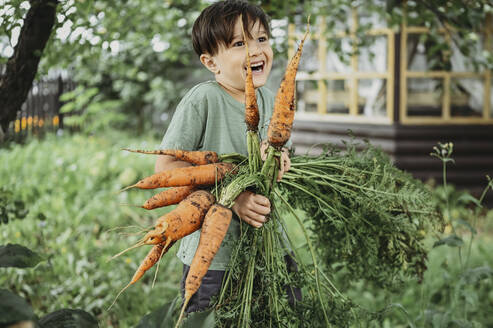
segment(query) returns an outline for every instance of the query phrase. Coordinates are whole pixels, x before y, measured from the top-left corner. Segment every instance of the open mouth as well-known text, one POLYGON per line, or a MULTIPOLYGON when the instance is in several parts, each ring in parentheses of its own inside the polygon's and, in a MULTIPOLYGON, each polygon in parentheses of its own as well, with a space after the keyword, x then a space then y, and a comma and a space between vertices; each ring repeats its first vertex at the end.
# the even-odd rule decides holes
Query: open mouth
MULTIPOLYGON (((264 68, 265 62, 263 61, 257 61, 259 62, 254 62, 250 64, 252 71, 252 73, 257 72, 262 72, 264 68)), ((245 66, 245 70, 247 69, 245 66)))

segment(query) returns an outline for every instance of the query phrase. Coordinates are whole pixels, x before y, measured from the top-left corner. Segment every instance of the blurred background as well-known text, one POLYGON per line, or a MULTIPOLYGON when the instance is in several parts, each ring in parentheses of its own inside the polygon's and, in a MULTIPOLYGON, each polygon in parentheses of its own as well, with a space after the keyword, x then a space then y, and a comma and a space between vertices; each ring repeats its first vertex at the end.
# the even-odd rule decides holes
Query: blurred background
MULTIPOLYGON (((108 258, 137 240, 137 229, 148 226, 168 209, 150 213, 121 203, 140 204, 153 192, 129 192, 118 194, 118 190, 153 172, 154 157, 120 152, 121 147, 156 149, 180 99, 196 83, 214 78, 200 63, 191 46, 191 27, 202 9, 215 1, 93 0, 0 0, 0 245, 20 244, 36 251, 41 258, 32 269, 1 268, 0 287, 27 302, 33 316, 42 317, 61 309, 81 309, 102 327, 133 327, 143 322, 140 318, 178 296, 181 266, 173 251, 162 262, 156 285, 151 289, 152 277, 126 291, 110 311, 106 311, 118 291, 128 282, 147 250, 137 250, 109 263, 108 258)), ((366 140, 384 150, 398 167, 426 182, 433 190, 435 206, 442 211, 448 225, 443 236, 429 236, 430 248, 438 238, 453 236, 446 244, 430 251, 429 268, 422 283, 410 281, 403 287, 385 291, 366 281, 340 282, 341 289, 355 301, 380 314, 372 321, 358 324, 367 327, 493 327, 493 260, 489 250, 493 245, 493 194, 489 177, 493 174, 493 94, 491 70, 493 66, 493 5, 487 0, 410 1, 396 0, 351 1, 347 0, 276 0, 256 1, 270 17, 275 60, 268 87, 276 92, 288 59, 298 45, 310 15, 310 37, 306 44, 297 77, 297 112, 292 137, 295 153, 318 154, 328 142, 342 148, 350 140, 366 140), (441 160, 430 155, 434 146, 451 152, 441 160)))

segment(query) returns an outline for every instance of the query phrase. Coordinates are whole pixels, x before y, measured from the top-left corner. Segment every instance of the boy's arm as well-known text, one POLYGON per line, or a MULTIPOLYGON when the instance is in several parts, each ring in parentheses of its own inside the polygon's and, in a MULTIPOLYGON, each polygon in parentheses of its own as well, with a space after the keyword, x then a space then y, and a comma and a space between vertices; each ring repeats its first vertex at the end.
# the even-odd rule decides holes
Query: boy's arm
MULTIPOLYGON (((270 213, 270 201, 264 196, 255 194, 249 191, 243 191, 236 199, 232 209, 237 216, 242 220, 251 225, 258 228, 262 226, 262 224, 266 222, 266 215, 270 213)), ((183 161, 177 160, 172 156, 160 155, 157 159, 155 165, 155 172, 157 173, 166 170, 181 167, 191 166, 191 164, 183 161)))
POLYGON ((156 161, 155 166, 155 173, 161 172, 165 170, 174 169, 174 168, 191 166, 191 164, 187 162, 183 161, 177 160, 172 156, 164 155, 159 155, 156 161))

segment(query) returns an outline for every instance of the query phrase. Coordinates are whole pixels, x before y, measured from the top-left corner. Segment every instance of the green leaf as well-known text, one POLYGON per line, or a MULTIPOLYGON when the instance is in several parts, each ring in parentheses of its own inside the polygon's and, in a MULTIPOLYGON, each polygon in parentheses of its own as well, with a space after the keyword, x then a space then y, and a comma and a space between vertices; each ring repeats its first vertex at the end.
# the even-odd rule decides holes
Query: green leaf
POLYGON ((16 244, 9 244, 5 246, 0 246, 0 267, 15 267, 20 268, 33 267, 44 259, 38 254, 23 246, 16 244))
POLYGON ((178 304, 179 297, 177 297, 171 302, 167 303, 148 314, 143 317, 136 328, 158 328, 173 327, 175 324, 174 320, 175 316, 173 315, 177 302, 178 304))
POLYGON ((462 193, 458 199, 459 202, 465 204, 472 203, 478 206, 481 206, 479 200, 470 194, 468 193, 462 193))
POLYGON ((65 102, 69 101, 74 99, 84 91, 84 87, 80 85, 73 90, 63 93, 59 98, 60 101, 65 102))
POLYGON ((50 313, 40 319, 39 322, 41 328, 63 328, 67 327, 76 328, 97 328, 98 324, 97 320, 89 313, 79 309, 62 309, 57 311, 50 313))
POLYGON ((75 104, 74 102, 70 102, 65 104, 59 109, 60 113, 69 113, 75 110, 75 104))
POLYGON ((468 222, 462 219, 458 219, 455 221, 459 224, 464 226, 469 229, 469 231, 473 234, 477 234, 477 230, 468 222))
POLYGON ((493 270, 488 265, 469 269, 462 274, 462 280, 467 283, 470 284, 475 284, 479 281, 483 279, 486 279, 493 276, 493 270))
POLYGON ((433 247, 437 247, 443 245, 447 245, 451 247, 459 247, 463 245, 463 239, 456 235, 451 235, 438 241, 434 243, 433 247))
POLYGON ((214 328, 215 326, 215 314, 213 310, 209 310, 201 312, 197 312, 190 314, 184 322, 182 326, 182 328, 214 328))
POLYGON ((26 300, 19 296, 5 289, 0 289, 0 326, 17 323, 17 322, 31 320, 37 320, 36 316, 33 310, 26 300))

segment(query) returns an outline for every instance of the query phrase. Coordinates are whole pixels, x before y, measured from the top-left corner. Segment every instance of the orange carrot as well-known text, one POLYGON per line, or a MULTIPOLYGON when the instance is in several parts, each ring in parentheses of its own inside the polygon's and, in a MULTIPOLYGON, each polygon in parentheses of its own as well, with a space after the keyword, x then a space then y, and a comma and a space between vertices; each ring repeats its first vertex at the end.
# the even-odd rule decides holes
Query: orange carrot
POLYGON ((195 187, 193 186, 185 186, 181 187, 172 187, 161 192, 153 196, 146 201, 142 206, 142 208, 149 210, 161 207, 177 204, 184 199, 194 191, 195 187))
POLYGON ((255 88, 254 88, 252 72, 250 61, 247 38, 242 23, 242 28, 244 40, 246 47, 246 58, 247 72, 245 82, 245 123, 246 121, 248 131, 252 131, 256 132, 258 130, 259 116, 258 105, 256 99, 255 88))
POLYGON ((212 184, 222 179, 227 173, 232 171, 234 167, 232 163, 216 163, 198 166, 181 167, 163 171, 152 175, 143 179, 131 186, 124 188, 122 191, 135 187, 142 189, 152 189, 164 187, 207 185, 212 184))
POLYGON ((158 219, 153 229, 146 234, 143 238, 134 245, 113 256, 112 259, 117 257, 130 250, 145 245, 156 245, 164 242, 166 247, 170 244, 198 230, 202 225, 205 215, 209 209, 215 202, 215 197, 207 191, 203 190, 199 190, 194 192, 180 202, 176 208, 158 219))
POLYGON ((185 284, 185 299, 176 328, 179 326, 185 310, 192 296, 196 293, 200 286, 202 280, 209 268, 211 263, 221 244, 227 232, 232 216, 232 210, 219 204, 214 204, 207 213, 202 228, 199 243, 190 267, 185 284))
POLYGON ((295 110, 295 79, 302 52, 304 42, 309 32, 308 28, 300 44, 296 53, 288 65, 283 79, 276 95, 273 113, 271 119, 268 130, 268 143, 279 150, 289 139, 294 118, 295 110))
POLYGON ((217 153, 212 151, 196 151, 174 150, 135 150, 124 148, 123 150, 140 153, 146 154, 165 155, 172 156, 179 160, 188 162, 192 164, 198 165, 202 165, 216 163, 220 160, 217 153))
POLYGON ((194 232, 200 228, 204 219, 204 217, 209 209, 215 203, 215 197, 207 191, 203 190, 199 190, 194 192, 182 201, 179 204, 176 208, 158 219, 153 230, 149 231, 143 238, 145 244, 157 244, 163 242, 169 243, 174 242, 194 232))

